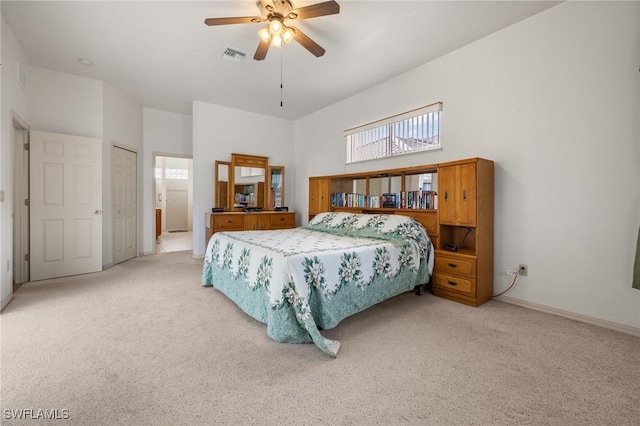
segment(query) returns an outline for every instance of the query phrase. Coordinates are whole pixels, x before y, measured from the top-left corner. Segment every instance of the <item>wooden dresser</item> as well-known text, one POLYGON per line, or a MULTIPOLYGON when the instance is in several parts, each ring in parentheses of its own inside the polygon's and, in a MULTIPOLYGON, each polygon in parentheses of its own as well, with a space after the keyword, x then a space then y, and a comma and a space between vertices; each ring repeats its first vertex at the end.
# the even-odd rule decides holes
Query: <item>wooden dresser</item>
POLYGON ((295 216, 295 212, 260 211, 262 212, 232 212, 210 213, 206 213, 206 241, 208 242, 211 237, 215 232, 224 231, 263 230, 268 230, 296 228, 295 216))

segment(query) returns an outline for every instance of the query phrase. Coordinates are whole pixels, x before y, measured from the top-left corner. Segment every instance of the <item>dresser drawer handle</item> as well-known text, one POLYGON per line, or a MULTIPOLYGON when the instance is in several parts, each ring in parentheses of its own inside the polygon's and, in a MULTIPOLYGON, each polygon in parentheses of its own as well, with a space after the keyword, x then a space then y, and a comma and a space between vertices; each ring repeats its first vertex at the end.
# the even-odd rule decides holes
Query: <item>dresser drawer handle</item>
POLYGON ((284 221, 286 219, 284 218, 280 218, 280 221, 284 221))
POLYGON ((232 220, 227 220, 227 223, 232 223, 232 220))
POLYGON ((449 280, 447 281, 449 285, 454 286, 458 285, 457 284, 456 282, 449 280))
POLYGON ((449 263, 448 262, 448 266, 451 268, 457 268, 457 264, 449 263))

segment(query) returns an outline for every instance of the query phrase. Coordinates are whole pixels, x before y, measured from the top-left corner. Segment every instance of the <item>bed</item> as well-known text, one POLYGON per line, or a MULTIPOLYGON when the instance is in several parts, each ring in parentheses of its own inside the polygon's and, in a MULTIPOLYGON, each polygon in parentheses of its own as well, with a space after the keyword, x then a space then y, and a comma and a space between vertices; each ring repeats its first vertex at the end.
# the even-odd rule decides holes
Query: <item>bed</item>
POLYGON ((223 293, 249 315, 261 322, 266 323, 268 336, 276 342, 303 343, 312 342, 328 355, 335 357, 340 347, 340 342, 323 337, 319 330, 334 328, 342 320, 375 304, 428 282, 433 268, 434 250, 425 228, 415 220, 407 216, 381 214, 357 214, 338 212, 327 212, 315 216, 307 226, 284 230, 219 232, 214 234, 208 243, 203 266, 202 282, 205 287, 212 286, 223 293))

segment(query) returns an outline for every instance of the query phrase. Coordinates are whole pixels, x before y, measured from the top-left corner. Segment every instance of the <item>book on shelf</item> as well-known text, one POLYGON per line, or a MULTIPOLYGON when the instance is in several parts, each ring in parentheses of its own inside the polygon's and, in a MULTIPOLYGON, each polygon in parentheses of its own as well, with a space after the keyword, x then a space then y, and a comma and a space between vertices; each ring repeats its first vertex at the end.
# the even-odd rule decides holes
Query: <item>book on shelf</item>
POLYGON ((379 196, 354 193, 331 193, 331 207, 373 208, 413 209, 437 209, 437 195, 436 191, 417 190, 415 191, 408 191, 392 193, 385 193, 379 196))
POLYGON ((236 193, 235 196, 235 201, 241 203, 249 203, 253 202, 253 194, 236 193))
POLYGON ((381 195, 382 201, 382 207, 385 208, 398 208, 399 206, 397 201, 399 197, 398 198, 396 193, 385 193, 381 195))
POLYGON ((407 191, 406 196, 406 209, 437 209, 437 193, 434 191, 418 190, 416 191, 407 191))

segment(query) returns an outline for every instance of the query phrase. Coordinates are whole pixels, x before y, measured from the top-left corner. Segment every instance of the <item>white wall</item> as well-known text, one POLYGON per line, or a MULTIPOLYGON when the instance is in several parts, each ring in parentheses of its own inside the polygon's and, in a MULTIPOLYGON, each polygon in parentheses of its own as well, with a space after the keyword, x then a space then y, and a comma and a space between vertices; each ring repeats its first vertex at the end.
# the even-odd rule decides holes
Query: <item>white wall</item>
MULTIPOLYGON (((103 83, 103 207, 103 265, 108 268, 113 262, 113 223, 111 174, 111 149, 114 145, 137 153, 138 188, 139 189, 142 176, 143 125, 142 106, 122 92, 109 84, 103 83)), ((138 231, 142 228, 143 219, 142 210, 143 191, 138 190, 138 206, 137 223, 138 231)), ((141 253, 142 241, 142 233, 138 232, 137 253, 141 253)))
POLYGON ((507 294, 515 299, 631 327, 640 327, 640 292, 631 288, 633 259, 640 216, 640 107, 639 103, 640 81, 640 2, 566 2, 382 84, 295 122, 296 167, 300 184, 295 191, 296 211, 306 218, 308 188, 302 184, 309 176, 425 164, 478 156, 495 160, 495 292, 505 289, 510 282, 504 271, 526 262, 530 274, 507 294), (443 101, 442 151, 346 167, 342 130, 437 101, 443 101))
POLYGON ((269 157, 269 164, 285 166, 285 205, 290 205, 295 191, 294 182, 298 181, 294 167, 293 122, 281 119, 200 102, 193 102, 193 158, 194 180, 193 231, 194 239, 193 256, 202 257, 205 251, 205 215, 214 205, 214 169, 216 160, 231 161, 231 153, 239 153, 269 157))
POLYGON ((162 155, 192 157, 192 116, 168 112, 143 107, 143 143, 144 147, 141 179, 143 196, 142 203, 142 254, 153 254, 155 249, 155 230, 154 225, 155 217, 156 195, 154 191, 155 181, 155 155, 162 155))
POLYGON ((103 139, 103 85, 101 81, 59 72, 37 67, 31 67, 29 90, 29 105, 31 116, 31 125, 33 130, 98 138, 103 139))

